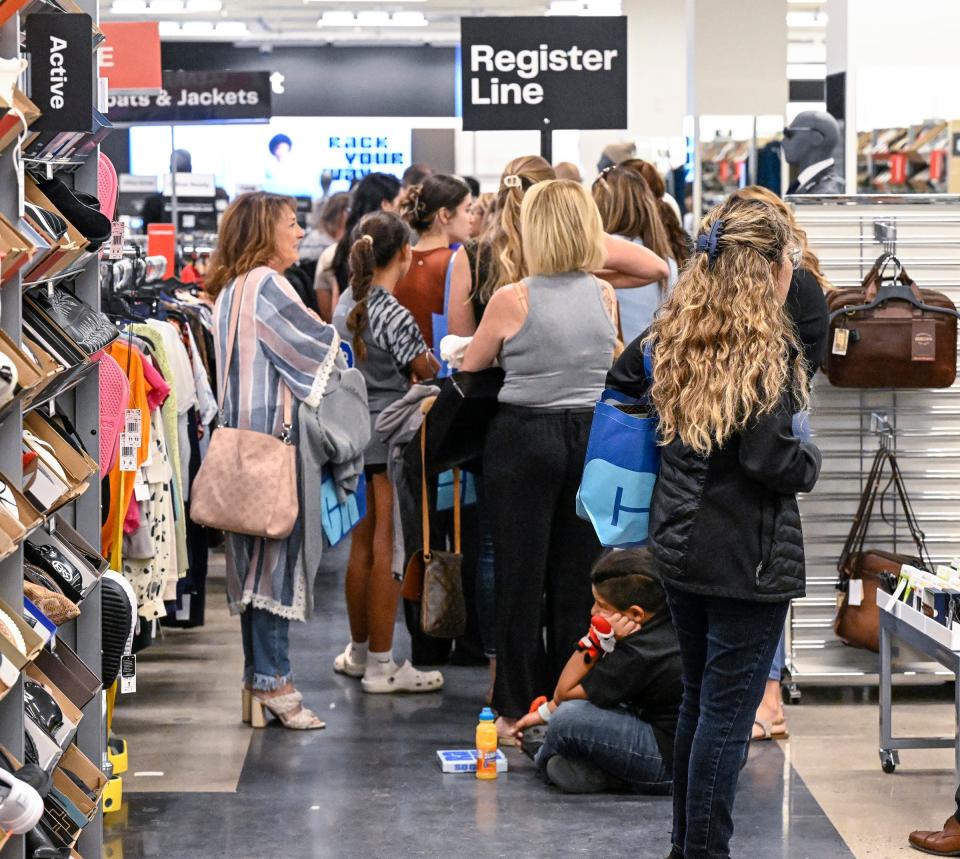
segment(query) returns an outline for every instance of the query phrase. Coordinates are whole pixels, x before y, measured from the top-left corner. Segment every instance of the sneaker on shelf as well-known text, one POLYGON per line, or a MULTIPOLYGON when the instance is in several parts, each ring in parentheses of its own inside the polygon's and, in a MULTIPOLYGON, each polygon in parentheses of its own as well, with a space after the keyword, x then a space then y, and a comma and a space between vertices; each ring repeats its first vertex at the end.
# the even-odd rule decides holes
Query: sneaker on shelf
POLYGON ((356 678, 363 678, 366 667, 366 660, 362 661, 357 661, 353 659, 352 646, 348 644, 347 648, 341 653, 336 656, 333 665, 335 673, 341 674, 356 678))
POLYGON ((398 692, 415 693, 440 691, 444 682, 442 674, 438 671, 421 671, 413 667, 409 661, 405 661, 389 673, 368 673, 364 675, 361 684, 364 692, 376 694, 386 694, 398 692))
POLYGON ((43 814, 44 807, 42 798, 34 787, 19 779, 5 770, 0 769, 0 829, 18 835, 24 834, 35 827, 43 814))

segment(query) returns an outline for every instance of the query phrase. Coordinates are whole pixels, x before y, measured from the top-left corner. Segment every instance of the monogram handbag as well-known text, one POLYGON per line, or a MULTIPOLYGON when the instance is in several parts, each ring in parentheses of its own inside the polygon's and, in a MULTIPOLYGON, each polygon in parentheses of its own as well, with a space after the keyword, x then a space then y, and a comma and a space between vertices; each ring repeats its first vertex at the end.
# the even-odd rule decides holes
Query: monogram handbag
POLYGON ((420 430, 423 549, 415 554, 407 564, 402 593, 405 599, 420 600, 421 629, 425 634, 438 638, 454 639, 463 634, 466 627, 466 609, 461 576, 462 557, 461 550, 461 475, 459 467, 454 469, 454 552, 432 550, 430 543, 430 516, 426 461, 426 413, 420 430))
MULTIPOLYGON (((208 451, 196 477, 191 492, 190 517, 195 523, 224 531, 275 540, 286 538, 293 529, 299 512, 296 465, 296 450, 290 438, 292 423, 292 396, 288 387, 283 384, 283 434, 278 438, 266 433, 220 425, 212 435, 208 451)), ((246 298, 248 274, 236 286, 228 328, 225 365, 218 400, 221 417, 243 302, 246 298)), ((253 290, 255 303, 262 279, 253 290)), ((247 368, 240 366, 241 384, 247 368)))
POLYGON ((23 297, 25 318, 29 316, 39 328, 45 328, 50 333, 75 345, 86 356, 90 356, 106 347, 119 336, 119 330, 105 315, 85 303, 62 284, 56 284, 51 290, 41 286, 25 293, 23 297))
POLYGON ((877 602, 877 591, 893 593, 903 564, 932 570, 923 534, 919 527, 895 456, 891 450, 881 448, 877 453, 868 476, 856 515, 839 560, 837 589, 840 595, 834 626, 835 632, 846 644, 877 652, 879 648, 879 608, 877 602), (893 486, 907 526, 917 550, 917 556, 864 548, 878 494, 881 499, 881 514, 886 522, 883 512, 884 495, 893 486), (891 473, 885 489, 880 491, 887 465, 891 473))
POLYGON ((876 388, 946 388, 954 384, 957 368, 957 313, 954 303, 943 293, 928 289, 920 289, 892 255, 884 255, 878 260, 859 288, 833 291, 827 294, 830 317, 830 338, 825 370, 831 384, 841 387, 876 388), (883 278, 883 269, 892 262, 898 270, 892 279, 883 278))

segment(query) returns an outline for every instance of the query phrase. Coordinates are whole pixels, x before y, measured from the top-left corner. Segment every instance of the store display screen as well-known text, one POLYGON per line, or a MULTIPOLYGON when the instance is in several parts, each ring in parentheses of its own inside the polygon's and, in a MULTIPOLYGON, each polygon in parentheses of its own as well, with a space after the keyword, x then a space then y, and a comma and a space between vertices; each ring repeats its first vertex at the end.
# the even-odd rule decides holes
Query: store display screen
POLYGON ((131 172, 138 175, 159 175, 168 173, 172 148, 190 151, 193 173, 215 174, 217 184, 232 197, 239 191, 258 189, 295 196, 316 197, 322 195, 321 178, 326 170, 331 178, 330 193, 349 189, 352 181, 372 172, 384 172, 400 177, 411 161, 411 128, 394 120, 293 117, 275 117, 267 123, 180 125, 174 127, 172 139, 170 126, 137 126, 130 128, 131 172))

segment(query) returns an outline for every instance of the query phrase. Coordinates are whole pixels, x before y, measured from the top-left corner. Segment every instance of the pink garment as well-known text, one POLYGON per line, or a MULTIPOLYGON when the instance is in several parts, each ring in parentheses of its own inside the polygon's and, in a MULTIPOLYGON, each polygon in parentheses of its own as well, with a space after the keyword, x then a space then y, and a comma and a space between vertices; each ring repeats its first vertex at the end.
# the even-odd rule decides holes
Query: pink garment
POLYGON ((157 368, 152 359, 145 356, 143 352, 137 349, 142 359, 144 376, 148 386, 147 399, 151 412, 162 405, 170 394, 171 387, 157 368))
POLYGON ((101 478, 107 475, 114 465, 119 452, 119 437, 124 425, 125 411, 129 405, 130 387, 128 380, 122 369, 113 357, 102 352, 98 357, 99 365, 100 428, 100 450, 99 457, 101 478))

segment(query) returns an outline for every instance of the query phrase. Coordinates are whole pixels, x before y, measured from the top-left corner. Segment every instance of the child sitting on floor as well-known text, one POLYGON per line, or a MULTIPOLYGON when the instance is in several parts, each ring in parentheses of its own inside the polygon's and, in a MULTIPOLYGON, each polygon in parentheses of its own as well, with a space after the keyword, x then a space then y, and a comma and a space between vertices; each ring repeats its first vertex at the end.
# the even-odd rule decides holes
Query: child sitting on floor
POLYGON ((536 725, 547 724, 546 739, 535 757, 538 768, 548 781, 569 794, 619 790, 661 794, 669 792, 672 779, 673 745, 681 697, 681 665, 677 638, 660 581, 647 550, 614 551, 598 561, 592 573, 594 603, 592 625, 563 670, 552 698, 517 722, 518 735, 536 725))

